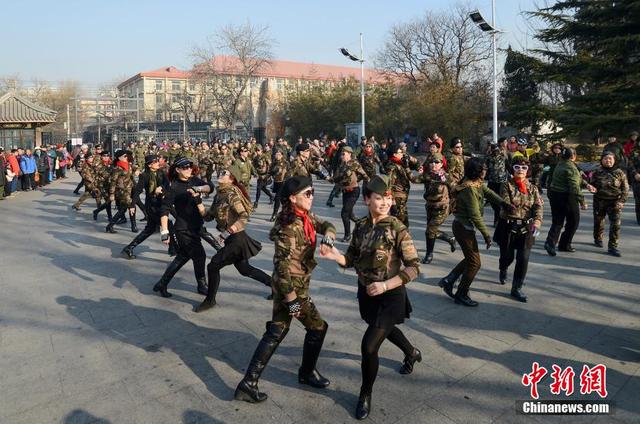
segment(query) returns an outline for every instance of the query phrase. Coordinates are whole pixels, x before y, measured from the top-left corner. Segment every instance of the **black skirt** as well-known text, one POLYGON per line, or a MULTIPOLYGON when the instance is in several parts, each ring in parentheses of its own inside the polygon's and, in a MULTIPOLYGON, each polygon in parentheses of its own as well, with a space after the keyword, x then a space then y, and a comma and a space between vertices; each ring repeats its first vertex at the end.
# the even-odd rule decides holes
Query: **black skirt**
POLYGON ((366 287, 358 283, 358 299, 361 318, 368 324, 375 327, 387 329, 395 325, 403 323, 405 319, 409 319, 412 309, 405 286, 403 285, 377 296, 369 296, 366 291, 366 287))
POLYGON ((262 247, 260 242, 249 237, 245 230, 229 235, 225 241, 224 246, 215 256, 221 255, 221 261, 234 263, 240 260, 247 260, 256 255, 261 251, 262 247))

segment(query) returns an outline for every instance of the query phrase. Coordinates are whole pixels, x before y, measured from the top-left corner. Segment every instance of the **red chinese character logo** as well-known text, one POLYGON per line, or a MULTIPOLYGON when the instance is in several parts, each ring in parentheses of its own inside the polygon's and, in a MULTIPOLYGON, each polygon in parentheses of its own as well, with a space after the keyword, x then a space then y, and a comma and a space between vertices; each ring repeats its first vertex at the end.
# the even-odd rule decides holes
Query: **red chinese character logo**
POLYGON ((602 364, 598 364, 591 368, 584 364, 580 377, 580 393, 584 395, 596 392, 601 398, 605 398, 607 396, 606 381, 606 366, 602 364))
POLYGON ((554 380, 550 386, 552 394, 559 395, 563 391, 565 392, 565 396, 570 396, 574 391, 574 381, 575 373, 571 366, 570 366, 563 370, 559 365, 552 365, 553 371, 550 376, 554 380))
POLYGON ((532 365, 532 372, 528 374, 524 374, 522 378, 522 384, 525 386, 531 386, 530 392, 530 396, 534 399, 538 399, 539 397, 537 385, 547 373, 547 369, 543 367, 540 367, 538 362, 534 362, 532 365))

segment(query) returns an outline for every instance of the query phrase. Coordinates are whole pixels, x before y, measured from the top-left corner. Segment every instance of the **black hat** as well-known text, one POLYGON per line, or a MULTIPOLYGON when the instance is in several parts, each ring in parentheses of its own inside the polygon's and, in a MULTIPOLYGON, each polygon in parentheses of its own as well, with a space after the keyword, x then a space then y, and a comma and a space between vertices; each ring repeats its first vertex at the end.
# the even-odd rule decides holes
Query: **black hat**
POLYGON ((84 154, 84 158, 85 160, 94 156, 93 155, 91 152, 86 152, 88 153, 84 154))
POLYGON ((300 192, 306 188, 312 186, 312 178, 308 176, 305 177, 301 176, 295 176, 287 179, 284 183, 281 189, 281 198, 287 198, 300 192))
POLYGON ((301 151, 306 151, 310 149, 310 147, 308 143, 301 143, 296 146, 296 153, 303 152, 301 151))
POLYGON ((150 155, 145 156, 145 165, 148 165, 158 160, 158 156, 154 154, 150 155))
POLYGON ((103 151, 99 154, 102 156, 110 156, 110 152, 106 150, 103 151))
POLYGON ((132 153, 128 150, 120 149, 115 152, 114 157, 117 159, 121 157, 122 156, 127 155, 132 153))
POLYGON ((180 156, 176 158, 174 162, 174 167, 180 167, 193 164, 193 162, 190 158, 181 156, 180 156))

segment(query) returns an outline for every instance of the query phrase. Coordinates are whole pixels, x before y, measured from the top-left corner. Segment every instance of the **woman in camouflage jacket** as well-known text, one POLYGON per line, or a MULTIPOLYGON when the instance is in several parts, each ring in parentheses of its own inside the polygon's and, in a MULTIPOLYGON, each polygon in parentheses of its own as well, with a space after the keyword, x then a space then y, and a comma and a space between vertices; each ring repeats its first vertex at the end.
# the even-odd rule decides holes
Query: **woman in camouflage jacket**
POLYGON ((410 316, 411 308, 405 285, 419 276, 419 258, 408 229, 398 218, 388 215, 393 201, 389 176, 375 176, 367 185, 365 191, 365 202, 369 209, 369 216, 357 223, 347 252, 343 256, 335 247, 322 256, 334 260, 343 267, 354 267, 358 275, 358 299, 361 318, 369 325, 362 339, 362 384, 356 411, 356 418, 363 419, 368 416, 371 408, 371 395, 379 364, 378 351, 383 341, 387 339, 402 350, 405 356, 399 372, 403 374, 410 374, 416 361, 422 361, 421 352, 412 345, 397 326, 410 316))

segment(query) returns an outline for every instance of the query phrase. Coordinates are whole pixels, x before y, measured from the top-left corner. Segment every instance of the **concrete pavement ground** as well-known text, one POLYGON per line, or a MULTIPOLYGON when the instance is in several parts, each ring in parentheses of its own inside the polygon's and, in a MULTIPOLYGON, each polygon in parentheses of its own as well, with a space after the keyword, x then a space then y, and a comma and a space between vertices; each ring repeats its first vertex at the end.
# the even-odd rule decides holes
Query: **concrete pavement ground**
MULTIPOLYGON (((233 401, 233 390, 242 376, 272 311, 265 287, 240 275, 233 267, 223 269, 217 308, 199 315, 191 310, 203 298, 196 293, 192 267, 188 263, 176 276, 169 287, 174 296, 165 300, 151 291, 170 259, 157 233, 135 251, 139 258, 129 261, 120 257, 120 249, 134 237, 126 225, 118 226, 118 234, 105 234, 106 216, 93 222, 90 201, 78 213, 70 209, 78 176, 74 173, 71 178, 51 184, 44 192, 21 193, 0 203, 0 423, 326 423, 355 422, 353 415, 360 384, 360 341, 366 326, 358 315, 355 274, 322 259, 313 275, 312 297, 330 326, 318 367, 333 383, 326 391, 299 386, 296 375, 300 363, 304 331, 297 322, 264 371, 260 386, 270 397, 261 406, 233 401)), ((538 240, 533 251, 525 290, 530 302, 522 305, 509 297, 509 287, 497 284, 497 248, 482 252, 483 265, 470 293, 481 305, 477 308, 458 307, 436 285, 462 256, 460 250, 450 254, 448 244, 437 242, 434 263, 422 266, 422 276, 408 286, 414 313, 401 329, 422 352, 423 360, 409 377, 397 374, 403 355, 388 342, 380 350, 380 370, 374 391, 370 423, 455 423, 640 422, 640 356, 640 228, 634 222, 632 200, 624 209, 621 247, 623 258, 614 258, 592 245, 592 213, 585 210, 574 245, 578 252, 549 257, 538 240), (551 365, 572 366, 578 375, 583 365, 606 364, 608 399, 614 402, 613 416, 527 416, 515 414, 515 401, 529 399, 529 389, 521 384, 522 374, 530 372, 534 360, 551 370, 551 365)), ((270 209, 264 197, 248 227, 249 234, 263 242, 263 251, 251 262, 270 273, 274 248, 268 239, 270 209)), ((420 252, 424 253, 424 210, 420 187, 413 188, 410 203, 411 231, 420 252)), ((332 220, 341 234, 340 209, 324 207, 331 186, 321 182, 316 184, 315 211, 321 216, 332 220)), ((550 376, 545 376, 539 387, 542 399, 564 399, 549 392, 550 376)), ((541 235, 545 236, 550 220, 548 206, 541 235)), ((583 399, 576 375, 576 393, 568 399, 583 399)), ((366 208, 359 202, 356 213, 363 215, 366 208)), ((487 221, 493 211, 486 209, 487 221)), ((450 219, 444 228, 450 231, 450 219)))

